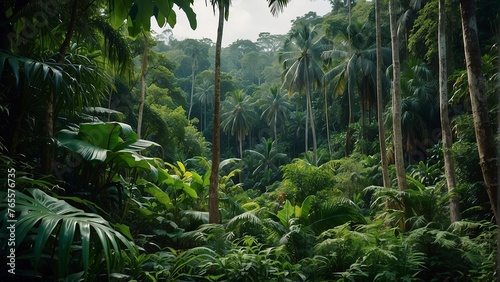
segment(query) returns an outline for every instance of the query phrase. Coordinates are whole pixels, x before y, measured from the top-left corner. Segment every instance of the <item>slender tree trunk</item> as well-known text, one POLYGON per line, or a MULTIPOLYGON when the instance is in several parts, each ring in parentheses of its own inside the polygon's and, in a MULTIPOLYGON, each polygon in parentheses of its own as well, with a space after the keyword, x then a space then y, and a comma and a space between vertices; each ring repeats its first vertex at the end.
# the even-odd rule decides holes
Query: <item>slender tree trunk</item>
POLYGON ((243 164, 243 142, 244 136, 241 132, 241 134, 239 134, 239 138, 238 139, 239 143, 240 159, 239 163, 240 163, 239 181, 241 184, 242 182, 243 164))
POLYGON ((497 163, 497 154, 492 129, 488 115, 488 111, 485 80, 482 70, 481 61, 481 55, 478 36, 477 25, 475 11, 476 7, 475 0, 460 0, 460 5, 465 56, 468 79, 470 97, 474 123, 475 132, 483 178, 487 193, 490 201, 491 207, 496 219, 497 224, 500 224, 497 212, 497 190, 498 186, 497 163))
POLYGON ((274 122, 273 126, 274 134, 274 138, 277 145, 277 113, 275 113, 274 116, 274 122))
POLYGON ((225 5, 219 0, 218 7, 219 16, 216 43, 215 66, 215 75, 214 98, 214 116, 213 120, 212 165, 210 178, 209 195, 209 223, 220 223, 219 208, 219 200, 218 196, 219 176, 220 148, 220 93, 221 81, 220 77, 221 69, 221 49, 223 32, 225 9, 225 5))
POLYGON ((148 39, 145 32, 143 30, 142 35, 143 33, 144 43, 144 47, 141 65, 141 95, 139 104, 138 119, 137 133, 139 137, 140 139, 141 137, 142 124, 143 116, 143 112, 145 100, 146 90, 146 78, 148 63, 148 39))
POLYGON ((191 77, 192 75, 191 86, 190 103, 188 114, 188 120, 192 119, 191 118, 191 113, 193 105, 194 88, 195 84, 195 75, 196 63, 197 62, 193 61, 192 66, 192 72, 191 77))
POLYGON ((380 148, 383 183, 383 187, 390 187, 390 181, 388 172, 388 168, 387 155, 385 141, 385 131, 383 119, 383 100, 382 77, 382 69, 383 63, 382 50, 381 33, 380 10, 380 0, 375 0, 376 22, 376 36, 377 70, 377 110, 378 128, 380 148))
POLYGON ((310 122, 312 134, 313 142, 313 159, 314 165, 317 165, 317 144, 315 126, 312 109, 312 104, 310 92, 310 85, 309 76, 307 72, 305 72, 306 78, 306 98, 308 102, 307 105, 310 118, 310 122))
POLYGON ((326 88, 326 84, 324 80, 323 83, 324 90, 325 106, 325 119, 326 123, 327 139, 327 140, 329 155, 330 160, 332 157, 332 152, 330 136, 329 125, 328 105, 327 93, 326 88))
POLYGON ((352 100, 351 93, 352 89, 350 79, 351 79, 350 72, 350 63, 352 58, 351 49, 351 24, 352 20, 351 13, 351 0, 348 0, 348 28, 347 33, 348 31, 348 54, 347 58, 348 58, 347 70, 346 74, 348 78, 347 80, 348 86, 347 84, 348 90, 348 102, 349 108, 348 125, 346 135, 345 154, 346 158, 351 152, 350 146, 352 138, 352 131, 350 126, 353 122, 352 104, 352 100))
MULTIPOLYGON (((49 174, 52 172, 55 166, 55 150, 53 141, 54 137, 55 109, 55 105, 58 101, 53 89, 51 89, 47 100, 45 122, 45 133, 46 141, 42 149, 44 152, 42 161, 44 173, 49 174)), ((56 62, 60 64, 64 63, 66 53, 70 45, 71 39, 74 33, 75 28, 78 16, 78 0, 74 0, 73 3, 68 28, 65 35, 65 38, 58 51, 59 53, 56 62)))
POLYGON ((398 189, 402 191, 406 190, 407 184, 406 177, 403 154, 401 121, 401 100, 400 69, 401 69, 399 55, 399 40, 397 32, 396 5, 395 0, 389 0, 389 7, 390 18, 391 40, 392 53, 393 67, 393 82, 392 91, 393 95, 392 102, 393 135, 394 148, 395 154, 395 159, 396 173, 398 185, 398 189))
POLYGON ((308 138, 309 120, 309 106, 310 100, 309 100, 306 95, 306 109, 305 126, 305 153, 307 153, 309 149, 308 144, 308 138))
MULTIPOLYGON (((310 100, 309 105, 310 123, 311 127, 313 143, 313 159, 314 165, 317 165, 317 142, 316 135, 315 124, 313 116, 312 105, 311 101, 310 100)), ((308 87, 307 93, 308 91, 308 99, 311 100, 309 88, 308 87)))
POLYGON ((456 183, 455 170, 453 157, 451 152, 453 143, 452 136, 448 114, 448 101, 447 78, 447 68, 446 59, 447 55, 446 48, 446 35, 445 24, 446 26, 445 0, 439 0, 439 11, 438 34, 439 67, 439 76, 440 108, 442 134, 444 161, 445 175, 450 196, 449 200, 450 206, 450 219, 452 223, 461 220, 459 201, 458 197, 454 190, 456 183))

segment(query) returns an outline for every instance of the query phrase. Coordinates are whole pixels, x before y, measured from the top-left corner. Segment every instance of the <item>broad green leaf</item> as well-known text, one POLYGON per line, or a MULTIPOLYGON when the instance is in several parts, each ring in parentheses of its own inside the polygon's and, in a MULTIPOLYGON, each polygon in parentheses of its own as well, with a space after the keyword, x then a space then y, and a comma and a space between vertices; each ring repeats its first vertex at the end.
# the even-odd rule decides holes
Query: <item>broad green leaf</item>
POLYGON ((210 180, 211 170, 209 170, 204 174, 203 179, 203 187, 206 187, 210 185, 210 180))
POLYGON ((95 145, 101 148, 109 150, 113 150, 117 146, 120 141, 120 130, 121 128, 118 123, 84 123, 80 125, 78 134, 82 140, 84 140, 91 144, 95 145))
POLYGON ((56 134, 56 138, 59 144, 67 148, 81 156, 84 160, 90 161, 97 160, 102 162, 106 160, 107 154, 109 150, 103 148, 78 139, 78 133, 69 130, 63 129, 56 134))
POLYGON ((313 202, 314 202, 314 195, 310 195, 306 197, 302 203, 301 207, 300 211, 301 210, 300 214, 297 214, 296 212, 295 216, 299 218, 303 223, 307 223, 307 219, 311 211, 313 202))
POLYGON ((185 167, 182 162, 178 161, 176 162, 182 174, 184 174, 186 171, 185 167))
POLYGON ((166 18, 167 18, 167 22, 173 27, 168 19, 171 15, 176 13, 173 10, 173 2, 170 0, 156 0, 154 1, 155 5, 155 9, 158 11, 155 17, 159 26, 162 27, 166 24, 165 23, 166 18))
POLYGON ((183 186, 184 193, 185 191, 190 197, 194 198, 198 198, 197 192, 192 188, 189 185, 185 184, 183 186))
POLYGON ((130 231, 130 227, 124 224, 121 224, 117 223, 112 225, 117 229, 123 234, 130 240, 133 240, 133 237, 130 231))
POLYGON ((156 20, 159 27, 164 27, 166 22, 166 18, 160 10, 155 6, 155 8, 154 15, 156 20))
POLYGON ((278 211, 277 216, 280 220, 281 222, 284 226, 288 226, 289 225, 289 221, 292 217, 294 213, 295 209, 294 208, 288 200, 286 200, 282 210, 278 211))
POLYGON ((163 191, 155 185, 153 183, 147 182, 145 188, 143 189, 154 197, 169 210, 173 210, 174 206, 169 196, 163 191))
POLYGON ((111 6, 110 13, 110 22, 113 28, 117 29, 118 28, 123 25, 124 21, 128 18, 129 9, 131 5, 131 1, 125 0, 112 0, 111 3, 110 8, 111 6))
MULTIPOLYGON (((194 31, 197 27, 197 24, 196 15, 192 9, 192 7, 190 6, 192 2, 191 0, 174 0, 175 4, 181 8, 183 10, 187 17, 190 24, 190 26, 194 31)), ((173 25, 169 22, 170 23, 172 27, 174 27, 175 23, 176 22, 173 23, 174 25, 173 25)))
POLYGON ((194 171, 190 172, 191 174, 191 178, 194 179, 195 182, 199 184, 203 185, 203 180, 199 174, 194 171))
POLYGON ((8 58, 8 61, 12 69, 14 76, 16 80, 16 85, 19 85, 19 65, 18 58, 14 57, 10 57, 12 58, 8 58))

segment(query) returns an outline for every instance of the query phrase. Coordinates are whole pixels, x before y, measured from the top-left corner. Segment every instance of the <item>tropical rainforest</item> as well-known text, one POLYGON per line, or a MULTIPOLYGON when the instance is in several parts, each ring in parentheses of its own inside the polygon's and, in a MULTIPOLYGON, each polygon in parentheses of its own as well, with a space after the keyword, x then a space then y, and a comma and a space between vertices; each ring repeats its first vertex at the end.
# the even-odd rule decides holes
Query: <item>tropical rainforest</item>
MULTIPOLYGON (((296 18, 287 34, 260 33, 256 41, 243 39, 221 46, 225 26, 231 15, 231 0, 206 0, 218 21, 216 43, 209 39, 178 39, 173 36, 177 17, 187 17, 192 29, 200 25, 193 10, 193 0, 145 1, 119 0, 8 0, 0 2, 0 149, 1 281, 498 281, 498 138, 498 96, 500 89, 500 6, 497 0, 330 0, 332 10, 323 16, 308 11, 296 18), (166 28, 160 34, 151 31, 151 20, 166 28)), ((269 12, 279 17, 290 1, 268 0, 269 12)))

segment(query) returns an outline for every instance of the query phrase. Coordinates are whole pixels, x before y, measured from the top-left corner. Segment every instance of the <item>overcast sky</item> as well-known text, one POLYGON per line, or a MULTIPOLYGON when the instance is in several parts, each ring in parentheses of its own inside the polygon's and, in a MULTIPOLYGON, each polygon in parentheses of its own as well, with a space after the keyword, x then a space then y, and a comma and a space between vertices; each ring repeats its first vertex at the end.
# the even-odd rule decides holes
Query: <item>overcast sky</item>
MULTIPOLYGON (((292 0, 282 13, 276 17, 272 16, 267 5, 267 1, 261 0, 232 0, 232 5, 230 8, 229 21, 225 22, 223 40, 223 46, 226 46, 238 39, 247 39, 256 41, 260 32, 269 32, 272 34, 284 34, 288 32, 291 25, 291 21, 311 11, 316 12, 320 17, 332 10, 328 0, 292 0)), ((173 29, 174 37, 181 40, 187 38, 201 39, 202 38, 209 38, 216 42, 217 20, 217 15, 214 15, 212 6, 207 7, 204 0, 196 0, 193 8, 197 16, 198 26, 196 30, 192 31, 185 15, 182 11, 176 11, 177 17, 177 23, 173 29)), ((156 32, 162 32, 158 28, 154 19, 152 27, 156 32)))

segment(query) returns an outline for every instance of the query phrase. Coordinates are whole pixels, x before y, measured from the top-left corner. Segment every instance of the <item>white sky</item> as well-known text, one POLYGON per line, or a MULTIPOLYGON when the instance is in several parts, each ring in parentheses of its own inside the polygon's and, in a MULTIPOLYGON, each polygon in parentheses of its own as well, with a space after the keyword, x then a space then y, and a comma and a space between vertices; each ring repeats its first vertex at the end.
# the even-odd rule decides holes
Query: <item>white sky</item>
MULTIPOLYGON (((291 21, 311 11, 315 11, 319 17, 331 11, 331 6, 328 0, 292 0, 287 6, 282 13, 275 17, 270 13, 266 0, 232 0, 232 4, 229 11, 229 21, 224 24, 223 46, 226 46, 238 39, 248 39, 256 42, 259 32, 269 32, 272 34, 284 34, 288 32, 291 26, 291 21)), ((177 23, 173 29, 174 37, 181 40, 188 38, 200 39, 205 38, 209 38, 216 42, 216 36, 218 15, 214 15, 212 6, 207 7, 204 0, 196 0, 194 4, 193 8, 197 16, 197 21, 198 25, 196 31, 192 31, 185 15, 182 10, 176 11, 177 17, 177 23)), ((161 32, 155 21, 152 17, 152 29, 159 33, 161 32)))

